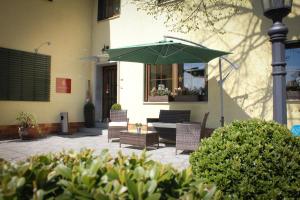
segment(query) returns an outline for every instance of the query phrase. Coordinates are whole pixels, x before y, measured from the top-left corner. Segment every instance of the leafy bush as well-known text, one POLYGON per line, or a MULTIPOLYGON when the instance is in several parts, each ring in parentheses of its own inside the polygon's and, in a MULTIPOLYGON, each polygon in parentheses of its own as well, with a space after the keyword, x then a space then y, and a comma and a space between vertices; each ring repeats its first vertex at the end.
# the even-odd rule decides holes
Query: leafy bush
POLYGON ((1 161, 0 166, 0 199, 46 199, 54 197, 58 199, 149 199, 200 199, 204 198, 208 199, 220 197, 220 192, 215 192, 215 186, 201 183, 199 180, 193 178, 192 173, 190 168, 179 172, 169 166, 158 163, 147 159, 144 153, 140 158, 133 154, 130 158, 119 153, 117 157, 113 159, 106 151, 103 151, 100 156, 94 156, 92 150, 84 150, 79 153, 67 152, 37 156, 31 158, 26 162, 17 164, 1 161))
POLYGON ((38 126, 37 120, 35 116, 31 113, 27 112, 19 112, 17 115, 16 119, 20 126, 20 127, 25 128, 33 128, 38 126))
POLYGON ((223 128, 217 129, 210 138, 203 140, 198 150, 191 155, 190 162, 192 166, 192 170, 195 175, 202 178, 204 182, 214 182, 223 193, 225 198, 248 199, 274 199, 293 198, 300 197, 300 142, 299 138, 292 137, 290 131, 286 128, 274 122, 268 122, 255 119, 247 121, 237 121, 223 128))
POLYGON ((121 105, 117 103, 116 103, 111 106, 111 110, 121 110, 121 105))

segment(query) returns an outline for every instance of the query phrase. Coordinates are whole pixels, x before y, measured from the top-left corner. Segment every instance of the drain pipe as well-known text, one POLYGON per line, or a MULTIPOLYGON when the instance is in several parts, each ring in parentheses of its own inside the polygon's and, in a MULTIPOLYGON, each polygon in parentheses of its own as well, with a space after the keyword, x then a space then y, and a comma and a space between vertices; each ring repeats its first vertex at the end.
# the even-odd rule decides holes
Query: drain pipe
POLYGON ((221 111, 221 116, 220 121, 222 128, 224 125, 224 107, 223 103, 224 105, 223 101, 224 103, 223 98, 223 84, 222 69, 222 64, 221 57, 219 57, 219 74, 220 80, 219 84, 220 90, 220 95, 221 109, 220 107, 221 111))

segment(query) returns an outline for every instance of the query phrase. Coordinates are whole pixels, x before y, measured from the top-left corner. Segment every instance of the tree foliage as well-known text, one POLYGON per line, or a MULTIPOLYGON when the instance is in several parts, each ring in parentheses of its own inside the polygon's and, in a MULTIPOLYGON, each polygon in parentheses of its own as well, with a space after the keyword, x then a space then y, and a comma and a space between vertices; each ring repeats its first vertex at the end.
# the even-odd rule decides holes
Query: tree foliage
POLYGON ((242 10, 240 9, 244 7, 250 2, 246 0, 159 0, 128 0, 132 3, 136 5, 138 10, 145 11, 148 15, 152 15, 157 19, 162 16, 164 17, 164 21, 165 25, 173 31, 187 33, 185 32, 193 31, 201 29, 209 29, 215 32, 224 33, 224 31, 220 25, 220 23, 225 21, 238 14, 242 10))

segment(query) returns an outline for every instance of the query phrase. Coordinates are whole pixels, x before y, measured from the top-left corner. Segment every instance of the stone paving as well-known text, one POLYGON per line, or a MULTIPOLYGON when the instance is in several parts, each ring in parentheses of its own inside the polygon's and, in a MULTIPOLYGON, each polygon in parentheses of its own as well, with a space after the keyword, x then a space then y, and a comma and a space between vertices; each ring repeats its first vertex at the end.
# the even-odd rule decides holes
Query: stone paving
MULTIPOLYGON (((109 151, 113 156, 117 154, 120 150, 126 155, 130 155, 134 153, 139 155, 142 151, 141 149, 128 145, 121 144, 123 145, 120 149, 119 145, 119 141, 115 141, 108 143, 107 140, 107 130, 103 130, 103 134, 101 135, 88 136, 84 133, 77 133, 73 135, 66 136, 56 135, 52 135, 42 139, 28 141, 16 140, 10 140, 0 141, 0 158, 10 161, 17 161, 24 160, 28 157, 34 155, 52 152, 60 152, 58 151, 73 149, 80 152, 80 149, 87 148, 94 149, 96 154, 98 154, 104 149, 109 149, 109 151)), ((175 155, 175 146, 166 146, 160 142, 160 149, 148 148, 147 153, 150 155, 150 159, 161 162, 166 164, 170 164, 178 169, 183 169, 189 166, 189 154, 178 151, 179 155, 175 155)))

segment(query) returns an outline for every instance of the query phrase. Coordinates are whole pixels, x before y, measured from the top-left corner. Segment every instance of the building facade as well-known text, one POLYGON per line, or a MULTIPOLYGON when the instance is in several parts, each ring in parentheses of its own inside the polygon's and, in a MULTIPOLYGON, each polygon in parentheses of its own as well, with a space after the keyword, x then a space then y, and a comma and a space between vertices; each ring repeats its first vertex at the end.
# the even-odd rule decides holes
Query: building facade
MULTIPOLYGON (((123 109, 127 109, 129 119, 132 124, 138 122, 145 123, 147 117, 157 117, 160 109, 187 109, 192 111, 191 116, 191 121, 201 121, 205 112, 210 112, 207 126, 211 128, 220 127, 220 103, 218 81, 218 60, 216 59, 206 64, 192 65, 150 66, 138 63, 118 62, 108 62, 105 53, 104 49, 162 41, 164 34, 182 38, 196 42, 213 49, 232 52, 227 58, 239 68, 232 71, 227 63, 223 63, 223 72, 226 76, 230 72, 224 83, 224 114, 226 123, 239 119, 260 118, 268 120, 272 119, 273 112, 271 64, 271 45, 268 38, 267 31, 272 22, 263 16, 260 0, 251 1, 247 7, 243 8, 241 13, 231 18, 224 25, 225 33, 219 34, 209 30, 202 29, 185 33, 172 32, 164 23, 164 16, 155 19, 126 1, 84 0, 55 0, 51 1, 43 0, 2 0, 0 8, 0 36, 0 47, 14 49, 33 53, 38 48, 38 53, 51 56, 50 75, 50 97, 48 101, 23 101, 1 100, 0 105, 1 114, 0 121, 0 130, 2 135, 15 131, 16 114, 21 111, 26 111, 34 113, 40 123, 52 130, 57 130, 59 125, 59 112, 68 112, 70 125, 75 128, 84 122, 83 110, 90 81, 93 102, 95 106, 96 121, 101 122, 107 119, 110 105, 115 102, 121 103, 123 109), (151 101, 151 90, 159 87, 168 88, 172 94, 178 94, 178 90, 187 89, 186 96, 191 95, 196 91, 198 96, 196 100, 169 101, 157 102, 151 101), (71 79, 71 93, 57 93, 57 78, 71 79), (52 45, 40 45, 48 41, 52 45)), ((299 1, 294 1, 293 12, 283 20, 289 29, 288 40, 288 56, 293 56, 288 61, 288 68, 287 82, 290 98, 287 103, 288 115, 288 126, 300 123, 300 107, 298 95, 298 70, 300 70, 299 51, 300 29, 298 25, 300 17, 299 1)))

